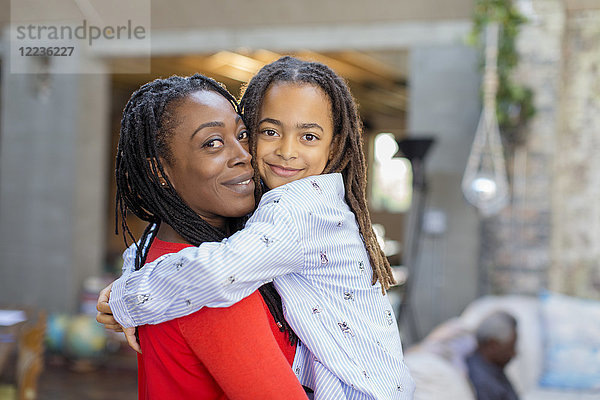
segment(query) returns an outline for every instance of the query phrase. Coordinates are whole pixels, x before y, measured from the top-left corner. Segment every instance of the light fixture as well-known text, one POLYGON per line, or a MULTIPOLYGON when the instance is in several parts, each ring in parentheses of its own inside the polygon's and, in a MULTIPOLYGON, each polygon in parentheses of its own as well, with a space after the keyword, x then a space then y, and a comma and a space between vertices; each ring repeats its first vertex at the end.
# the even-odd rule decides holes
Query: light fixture
POLYGON ((461 186, 466 200, 477 208, 483 216, 491 216, 503 209, 509 203, 509 190, 502 144, 496 114, 496 96, 498 84, 497 64, 498 42, 498 35, 499 27, 497 22, 491 22, 486 28, 486 57, 483 89, 484 93, 484 100, 483 109, 467 163, 461 186))

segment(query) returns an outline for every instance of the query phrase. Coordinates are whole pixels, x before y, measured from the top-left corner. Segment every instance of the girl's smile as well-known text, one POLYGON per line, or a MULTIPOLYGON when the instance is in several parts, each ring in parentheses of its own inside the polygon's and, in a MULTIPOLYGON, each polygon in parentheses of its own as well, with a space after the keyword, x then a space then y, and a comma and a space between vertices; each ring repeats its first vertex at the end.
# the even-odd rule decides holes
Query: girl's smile
POLYGON ((267 164, 274 174, 275 174, 283 178, 290 178, 297 174, 298 172, 302 170, 303 169, 298 169, 290 168, 279 165, 271 164, 267 163, 267 164))

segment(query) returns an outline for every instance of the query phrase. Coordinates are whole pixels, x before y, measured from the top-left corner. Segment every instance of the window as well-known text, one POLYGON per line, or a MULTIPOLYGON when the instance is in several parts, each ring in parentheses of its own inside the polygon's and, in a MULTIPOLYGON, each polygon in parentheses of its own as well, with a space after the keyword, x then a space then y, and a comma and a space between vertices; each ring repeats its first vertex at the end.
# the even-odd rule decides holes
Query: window
POLYGON ((374 146, 373 181, 371 188, 371 207, 375 210, 396 213, 406 212, 410 207, 412 195, 412 171, 410 161, 405 158, 394 157, 398 150, 398 146, 395 139, 394 135, 387 133, 380 133, 375 137, 374 146))

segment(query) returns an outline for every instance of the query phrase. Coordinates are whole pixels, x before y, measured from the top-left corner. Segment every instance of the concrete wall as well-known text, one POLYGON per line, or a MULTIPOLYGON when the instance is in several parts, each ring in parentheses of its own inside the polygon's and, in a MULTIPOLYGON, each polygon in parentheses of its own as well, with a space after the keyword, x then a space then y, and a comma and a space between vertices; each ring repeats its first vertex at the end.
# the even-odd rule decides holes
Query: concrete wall
MULTIPOLYGON (((302 24, 371 23, 375 24, 390 21, 428 21, 469 18, 472 12, 473 0, 448 0, 444 1, 432 0, 411 1, 405 0, 338 0, 334 1, 306 0, 302 1, 290 0, 282 0, 275 2, 268 0, 243 1, 239 0, 218 1, 160 0, 145 1, 151 10, 153 30, 194 30, 210 28, 226 28, 232 30, 251 26, 284 28, 285 26, 302 24)), ((64 20, 65 17, 80 18, 83 11, 90 11, 87 7, 80 7, 77 2, 70 0, 56 0, 52 2, 36 2, 28 14, 28 19, 64 20)), ((9 22, 9 8, 10 0, 0 0, 0 19, 0 27, 9 22)), ((113 3, 94 2, 94 6, 102 10, 102 6, 111 7, 113 3)), ((127 10, 128 4, 121 4, 118 9, 127 15, 133 10, 127 10)))
MULTIPOLYGON (((108 84, 108 75, 52 75, 47 82, 48 86, 42 90, 42 75, 10 73, 7 63, 3 63, 2 88, 2 121, 0 155, 0 263, 0 303, 32 305, 51 311, 76 311, 83 278, 100 273, 104 254, 106 164, 108 84)), ((31 67, 32 60, 26 60, 23 71, 31 67)))
MULTIPOLYGON (((330 50, 334 49, 381 50, 409 49, 412 53, 410 132, 436 133, 440 139, 430 157, 430 205, 442 209, 448 216, 448 230, 441 240, 444 251, 423 250, 440 261, 422 260, 423 277, 436 273, 436 280, 422 278, 417 289, 421 330, 425 331, 440 320, 458 313, 475 293, 474 256, 477 233, 474 212, 464 204, 460 191, 460 181, 479 112, 476 61, 473 51, 458 45, 469 28, 472 0, 405 2, 382 0, 367 5, 362 1, 300 3, 288 1, 273 6, 271 2, 218 2, 210 5, 179 0, 167 3, 152 2, 153 54, 198 53, 245 47, 254 48, 330 50), (441 295, 436 299, 429 297, 434 289, 441 295)), ((4 255, 1 268, 0 301, 43 305, 52 310, 74 310, 82 278, 98 272, 103 261, 103 238, 106 184, 108 77, 104 75, 52 75, 48 102, 40 101, 31 87, 34 77, 9 73, 4 68, 2 87, 2 131, 0 153, 0 249, 4 255)), ((61 5, 67 3, 39 4, 31 17, 76 14, 80 9, 60 10, 61 5)), ((132 55, 131 48, 121 54, 132 55)))

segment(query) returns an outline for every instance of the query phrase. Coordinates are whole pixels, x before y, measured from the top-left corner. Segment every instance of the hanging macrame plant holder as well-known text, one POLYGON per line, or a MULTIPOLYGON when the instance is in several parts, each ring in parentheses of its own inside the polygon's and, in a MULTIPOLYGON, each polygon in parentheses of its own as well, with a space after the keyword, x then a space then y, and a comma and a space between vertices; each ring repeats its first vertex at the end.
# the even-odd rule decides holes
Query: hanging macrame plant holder
POLYGON ((485 68, 483 87, 484 100, 482 112, 466 167, 462 182, 462 190, 466 200, 477 208, 483 216, 490 216, 496 214, 508 204, 510 198, 508 181, 506 171, 504 154, 496 114, 496 96, 498 84, 497 62, 499 25, 495 22, 491 22, 486 27, 485 68))

